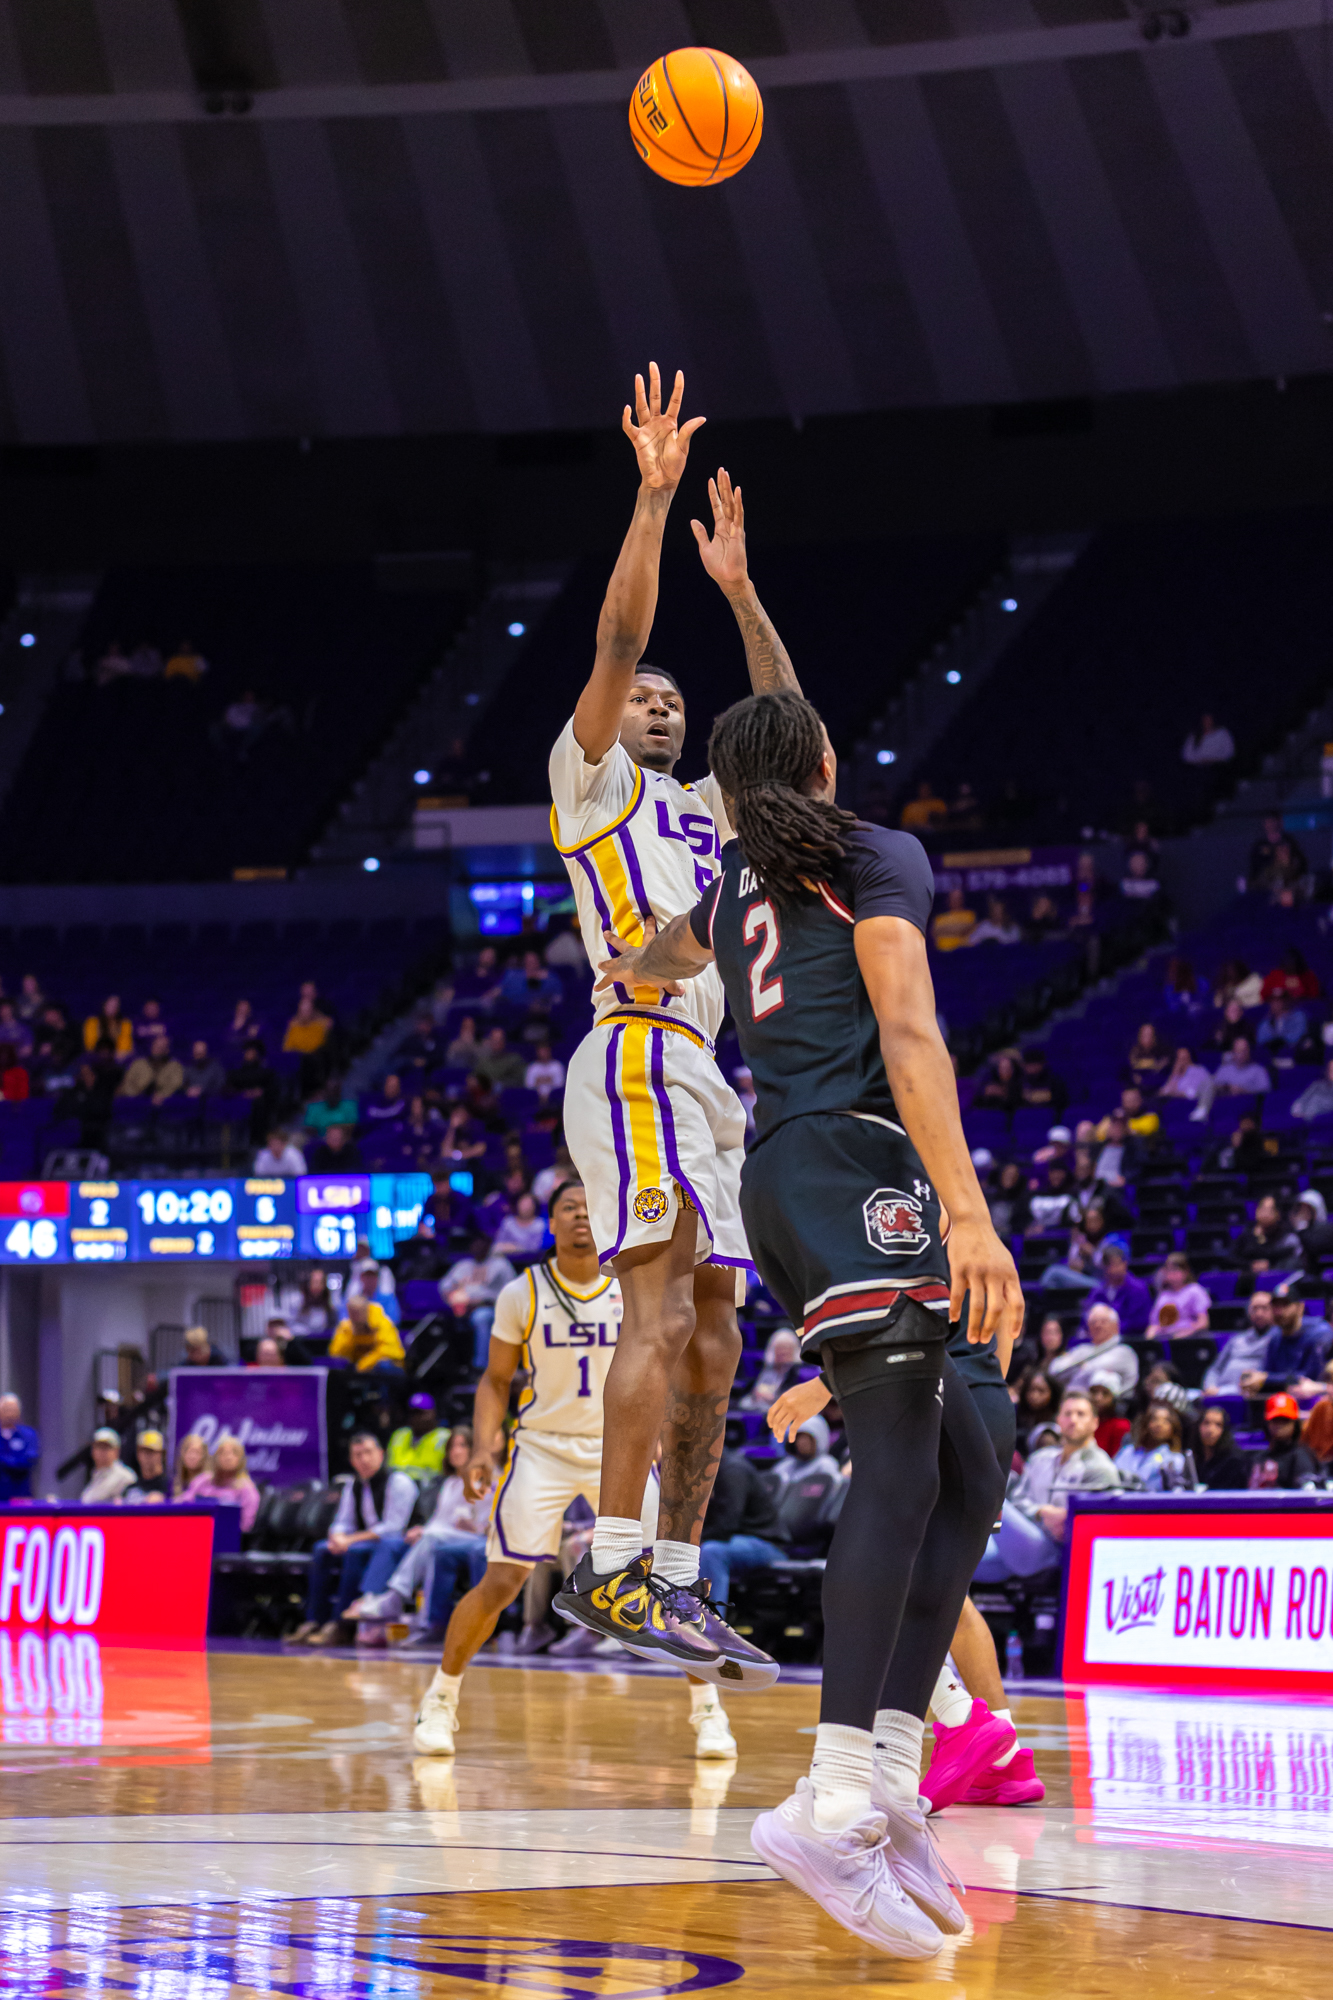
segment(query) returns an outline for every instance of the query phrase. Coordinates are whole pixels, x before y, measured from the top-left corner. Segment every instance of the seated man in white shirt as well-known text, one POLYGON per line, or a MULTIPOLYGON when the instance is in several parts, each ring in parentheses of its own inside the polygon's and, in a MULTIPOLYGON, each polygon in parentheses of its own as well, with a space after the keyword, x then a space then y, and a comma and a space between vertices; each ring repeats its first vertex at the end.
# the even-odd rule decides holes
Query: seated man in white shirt
POLYGON ((1099 1417, 1088 1394, 1069 1390, 1062 1399, 1057 1421, 1063 1443, 1034 1451, 1003 1506, 1001 1523, 976 1570, 977 1582, 998 1582, 1012 1576, 1030 1577, 1059 1566, 1071 1492, 1117 1490, 1122 1482, 1110 1457, 1093 1442, 1099 1417))
POLYGON ((366 1431, 353 1436, 349 1449, 353 1478, 345 1485, 327 1539, 316 1544, 311 1556, 305 1621, 292 1636, 292 1642, 323 1646, 338 1641, 349 1605, 365 1590, 383 1589, 397 1560, 403 1534, 416 1504, 418 1486, 408 1473, 388 1469, 381 1441, 366 1431))
POLYGON ((1109 1374, 1115 1377, 1117 1399, 1126 1395, 1137 1385, 1139 1374, 1138 1358, 1133 1349, 1121 1339, 1119 1314, 1110 1305, 1098 1304, 1089 1309, 1083 1336, 1069 1349, 1053 1357, 1047 1364, 1047 1374, 1066 1392, 1088 1390, 1096 1374, 1109 1374))
POLYGON ((535 1091, 543 1104, 554 1091, 563 1088, 566 1073, 564 1064, 553 1056, 551 1043, 547 1040, 538 1043, 535 1052, 535 1059, 529 1063, 525 1075, 525 1088, 535 1091))

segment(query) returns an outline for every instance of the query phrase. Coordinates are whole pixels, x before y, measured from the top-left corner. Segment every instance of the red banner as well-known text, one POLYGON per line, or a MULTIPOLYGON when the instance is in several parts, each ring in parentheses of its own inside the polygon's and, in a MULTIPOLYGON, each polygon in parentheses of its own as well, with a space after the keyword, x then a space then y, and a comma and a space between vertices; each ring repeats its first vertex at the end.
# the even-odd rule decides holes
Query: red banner
POLYGON ((70 1184, 63 1181, 0 1181, 0 1219, 17 1217, 32 1220, 42 1218, 66 1218, 69 1214, 70 1184))
POLYGON ((80 1510, 64 1513, 12 1508, 0 1520, 0 1629, 93 1634, 101 1641, 153 1645, 202 1645, 206 1632, 213 1547, 213 1520, 205 1514, 181 1515, 150 1507, 80 1510))

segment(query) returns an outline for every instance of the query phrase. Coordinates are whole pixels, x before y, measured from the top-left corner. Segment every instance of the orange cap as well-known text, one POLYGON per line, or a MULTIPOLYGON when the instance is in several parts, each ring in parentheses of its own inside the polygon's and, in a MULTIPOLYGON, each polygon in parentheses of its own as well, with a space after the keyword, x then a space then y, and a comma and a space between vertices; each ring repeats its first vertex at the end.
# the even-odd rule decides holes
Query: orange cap
POLYGON ((1289 1392, 1280 1392, 1272 1395, 1267 1399, 1265 1406, 1265 1420, 1269 1421, 1278 1418, 1285 1418, 1300 1421, 1300 1408, 1295 1396, 1289 1392))

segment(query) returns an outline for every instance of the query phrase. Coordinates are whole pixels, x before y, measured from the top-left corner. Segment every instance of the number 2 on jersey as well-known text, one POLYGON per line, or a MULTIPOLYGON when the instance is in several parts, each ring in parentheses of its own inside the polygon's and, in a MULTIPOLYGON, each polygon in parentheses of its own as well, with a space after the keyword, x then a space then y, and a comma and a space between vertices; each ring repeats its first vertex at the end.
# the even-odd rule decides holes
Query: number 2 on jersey
POLYGON ((590 1378, 590 1358, 585 1355, 578 1357, 578 1364, 580 1383, 578 1394, 580 1398, 590 1397, 592 1393, 590 1378))
POLYGON ((757 1022, 784 1005, 783 983, 780 976, 765 983, 765 976, 781 944, 777 915, 771 902, 766 900, 749 906, 744 917, 742 934, 744 943, 751 945, 762 938, 761 947, 749 968, 749 981, 752 1017, 757 1022))

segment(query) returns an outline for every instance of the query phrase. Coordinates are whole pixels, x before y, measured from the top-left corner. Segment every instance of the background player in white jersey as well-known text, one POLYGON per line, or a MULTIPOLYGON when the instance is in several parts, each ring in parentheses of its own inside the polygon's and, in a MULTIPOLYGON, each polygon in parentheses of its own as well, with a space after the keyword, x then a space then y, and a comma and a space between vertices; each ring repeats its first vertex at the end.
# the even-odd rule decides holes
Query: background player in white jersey
MULTIPOLYGON (((469 1499, 486 1491, 496 1476, 496 1451, 515 1371, 521 1363, 531 1372, 491 1514, 485 1577, 455 1606, 445 1638, 442 1659, 417 1716, 413 1747, 422 1755, 454 1755, 457 1707, 465 1666, 493 1631, 501 1612, 518 1596, 534 1566, 557 1558, 564 1512, 579 1494, 596 1507, 600 1490, 604 1383, 615 1351, 622 1310, 620 1287, 612 1274, 599 1266, 581 1183, 566 1182, 553 1197, 551 1217, 556 1253, 504 1287, 498 1298, 486 1370, 476 1389, 473 1456, 464 1476, 469 1499)), ((737 1749, 714 1688, 701 1686, 691 1701, 697 1755, 733 1757, 737 1749)), ((657 1523, 658 1481, 649 1477, 642 1497, 641 1546, 651 1542, 657 1523)))
MULTIPOLYGON (((564 1109, 566 1137, 586 1183, 597 1249, 615 1265, 625 1297, 624 1333, 607 1384, 602 1500, 592 1546, 554 1602, 559 1613, 705 1678, 739 1688, 771 1684, 777 1666, 716 1618, 698 1581, 698 1543, 721 1449, 740 1342, 735 1315, 735 1272, 751 1263, 739 1215, 739 1180, 745 1124, 743 1109, 716 1065, 713 1044, 725 1008, 721 982, 711 971, 676 993, 615 985, 598 997, 597 1022, 569 1064, 564 1109), (640 1553, 637 1501, 661 1436, 662 1515, 650 1564, 640 1553)), ((711 776, 690 787, 672 777, 684 738, 684 702, 672 676, 640 663, 654 621, 662 531, 700 417, 678 426, 683 376, 664 407, 655 363, 647 386, 636 376, 636 422, 626 405, 623 422, 639 462, 641 490, 600 614, 594 670, 552 752, 553 834, 571 875, 588 958, 600 962, 606 933, 632 947, 693 904, 713 879, 723 842, 732 837, 719 790, 711 776)), ((705 566, 734 605, 757 692, 796 682, 747 576, 739 501, 722 471, 712 485, 714 533, 692 522, 705 566)))

